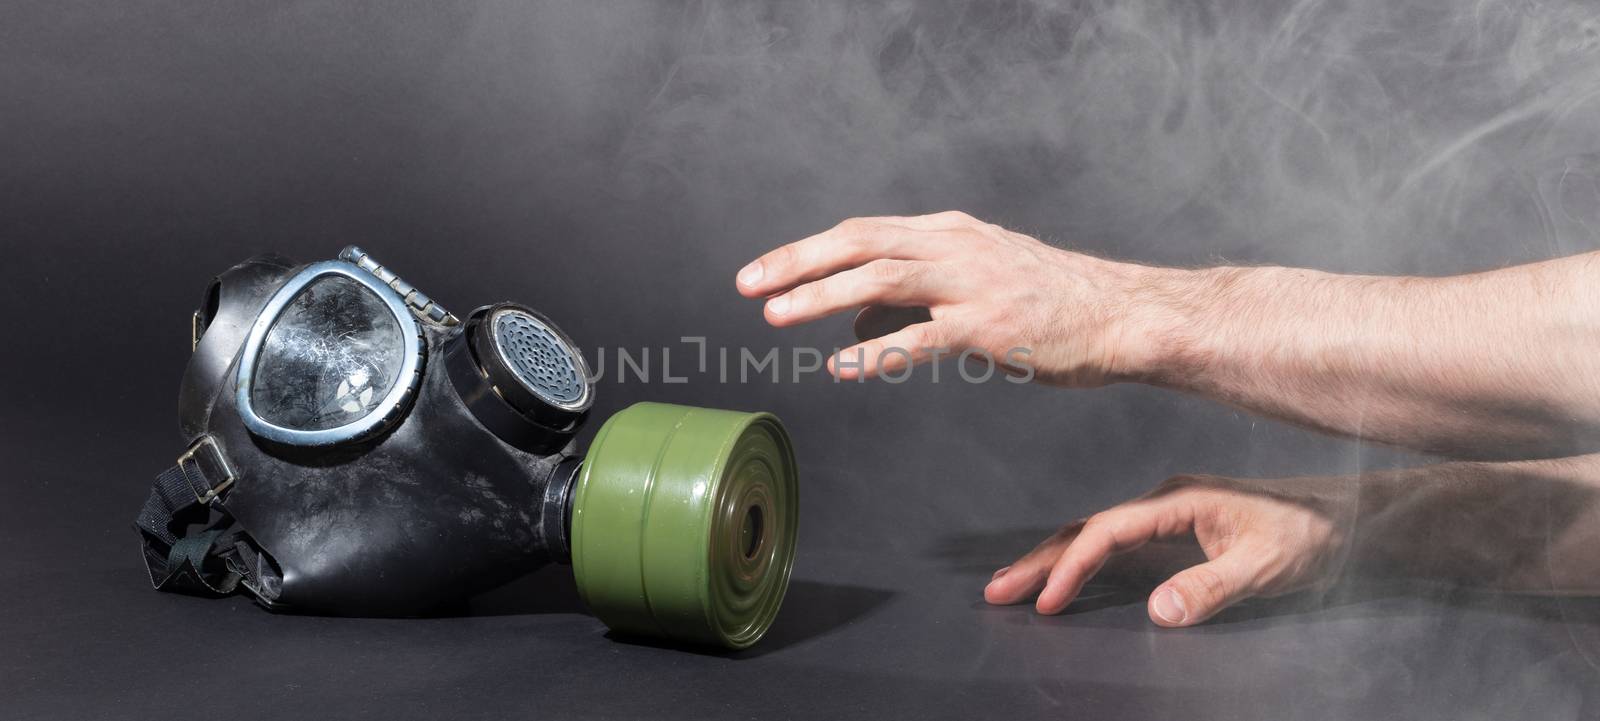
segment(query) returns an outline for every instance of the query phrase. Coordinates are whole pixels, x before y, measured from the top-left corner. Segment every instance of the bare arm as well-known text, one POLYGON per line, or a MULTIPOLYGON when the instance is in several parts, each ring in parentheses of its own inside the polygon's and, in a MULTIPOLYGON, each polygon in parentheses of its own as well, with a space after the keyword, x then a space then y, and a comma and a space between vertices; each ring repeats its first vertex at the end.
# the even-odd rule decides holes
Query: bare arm
POLYGON ((1489 272, 1445 278, 1344 276, 1291 268, 1220 268, 1201 271, 1149 270, 1150 299, 1145 363, 1130 374, 1134 378, 1211 397, 1237 406, 1326 431, 1463 457, 1518 457, 1565 454, 1592 449, 1600 436, 1600 252, 1489 272))
POLYGON ((790 325, 865 306, 927 306, 932 319, 843 351, 839 357, 863 361, 861 370, 829 364, 842 377, 896 370, 906 356, 882 351, 888 347, 907 349, 913 362, 929 360, 940 348, 977 348, 1003 359, 1012 348, 1027 348, 1026 364, 1044 381, 1076 387, 1132 380, 1197 393, 1253 411, 1327 431, 1464 457, 1487 458, 1570 455, 1600 446, 1600 252, 1485 273, 1446 278, 1344 276, 1290 268, 1169 269, 1111 262, 1053 248, 957 212, 906 218, 855 219, 767 254, 740 272, 739 291, 750 297, 767 297, 766 316, 775 325, 790 325))
POLYGON ((1346 573, 1363 578, 1425 578, 1466 586, 1518 592, 1587 595, 1600 594, 1600 454, 1567 458, 1495 463, 1452 463, 1415 469, 1381 472, 1361 477, 1353 547, 1346 573))

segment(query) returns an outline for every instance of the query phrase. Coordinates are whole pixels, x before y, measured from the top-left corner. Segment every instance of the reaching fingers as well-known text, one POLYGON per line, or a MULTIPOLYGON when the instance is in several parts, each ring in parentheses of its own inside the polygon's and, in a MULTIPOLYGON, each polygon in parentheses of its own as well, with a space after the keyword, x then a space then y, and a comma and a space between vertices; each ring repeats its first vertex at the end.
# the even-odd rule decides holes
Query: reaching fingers
POLYGON ((1253 560, 1257 555, 1245 549, 1236 547, 1212 560, 1189 568, 1175 575, 1151 594, 1147 609, 1151 620, 1164 627, 1185 627, 1203 622, 1225 608, 1254 594, 1257 590, 1260 573, 1259 563, 1253 560))
POLYGON ((1042 614, 1058 614, 1077 596, 1086 582, 1100 570, 1112 555, 1133 550, 1153 540, 1178 535, 1193 527, 1188 504, 1142 499, 1127 503, 1091 517, 1073 543, 1061 554, 1037 599, 1036 608, 1042 614))
POLYGON ((948 354, 956 340, 951 336, 949 321, 931 321, 911 325, 885 336, 846 348, 828 360, 828 370, 841 380, 853 380, 898 373, 914 365, 931 360, 942 354, 948 354))
POLYGON ((799 284, 820 278, 879 259, 918 260, 938 259, 948 252, 948 239, 930 227, 924 229, 882 219, 851 218, 826 231, 775 249, 743 268, 737 276, 737 288, 746 297, 762 297, 785 291, 799 284))
POLYGON ((928 270, 934 265, 925 262, 888 259, 877 259, 860 266, 802 285, 768 300, 765 307, 767 322, 779 327, 803 323, 843 311, 876 304, 901 306, 930 304, 939 298, 939 279, 928 270))
POLYGON ((1069 545, 1084 525, 1081 521, 1064 527, 1053 534, 1011 565, 996 572, 984 592, 985 600, 991 604, 1002 605, 1018 603, 1030 599, 1044 584, 1047 576, 1064 549, 1069 545))

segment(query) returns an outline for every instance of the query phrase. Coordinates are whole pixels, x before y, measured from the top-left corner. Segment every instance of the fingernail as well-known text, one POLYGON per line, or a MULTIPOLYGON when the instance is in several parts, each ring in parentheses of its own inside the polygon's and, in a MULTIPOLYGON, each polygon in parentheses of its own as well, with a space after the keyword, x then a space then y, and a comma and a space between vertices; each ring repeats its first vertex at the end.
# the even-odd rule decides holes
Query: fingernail
POLYGON ((772 314, 780 316, 784 315, 789 311, 790 305, 790 299, 786 296, 778 296, 768 302, 767 307, 772 314))
POLYGON ((1172 624, 1180 624, 1188 617, 1182 598, 1173 589, 1163 589, 1156 594, 1152 604, 1152 608, 1155 614, 1163 620, 1172 624))
POLYGON ((737 278, 738 282, 746 287, 753 286, 760 281, 764 274, 763 264, 759 260, 749 264, 739 271, 737 278))
POLYGON ((998 570, 993 574, 991 578, 991 582, 1000 578, 1006 574, 1010 570, 1011 566, 1007 566, 998 570))

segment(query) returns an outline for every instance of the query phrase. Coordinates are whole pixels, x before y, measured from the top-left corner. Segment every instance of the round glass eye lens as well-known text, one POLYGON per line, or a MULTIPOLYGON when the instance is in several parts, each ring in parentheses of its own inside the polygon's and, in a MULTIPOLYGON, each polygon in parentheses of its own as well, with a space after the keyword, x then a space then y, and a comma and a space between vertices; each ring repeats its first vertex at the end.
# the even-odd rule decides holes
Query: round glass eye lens
POLYGON ((328 275, 309 283, 284 308, 265 337, 256 360, 250 398, 255 413, 264 420, 284 428, 309 431, 324 430, 355 422, 371 413, 383 401, 397 381, 404 358, 405 334, 389 308, 371 290, 344 276, 328 275))

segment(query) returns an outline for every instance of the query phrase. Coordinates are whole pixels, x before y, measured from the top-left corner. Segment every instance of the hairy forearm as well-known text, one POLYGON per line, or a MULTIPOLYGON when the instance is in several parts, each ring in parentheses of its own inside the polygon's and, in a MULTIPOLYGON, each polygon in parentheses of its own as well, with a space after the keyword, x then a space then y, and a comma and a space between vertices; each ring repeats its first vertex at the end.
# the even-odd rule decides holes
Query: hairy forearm
POLYGON ((1368 474, 1361 477, 1351 547, 1345 566, 1346 577, 1423 578, 1471 586, 1523 592, 1590 594, 1600 592, 1600 456, 1590 455, 1572 458, 1498 463, 1452 463, 1413 469, 1368 474))
POLYGON ((1590 254, 1490 272, 1445 278, 1347 276, 1290 268, 1148 269, 1141 275, 1128 335, 1141 352, 1129 353, 1127 378, 1197 393, 1260 413, 1331 432, 1460 457, 1501 458, 1566 455, 1594 449, 1600 438, 1600 254, 1590 254))

